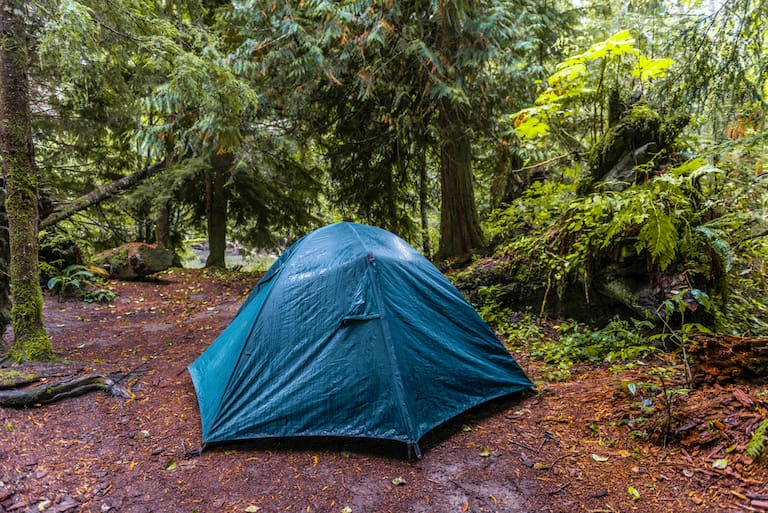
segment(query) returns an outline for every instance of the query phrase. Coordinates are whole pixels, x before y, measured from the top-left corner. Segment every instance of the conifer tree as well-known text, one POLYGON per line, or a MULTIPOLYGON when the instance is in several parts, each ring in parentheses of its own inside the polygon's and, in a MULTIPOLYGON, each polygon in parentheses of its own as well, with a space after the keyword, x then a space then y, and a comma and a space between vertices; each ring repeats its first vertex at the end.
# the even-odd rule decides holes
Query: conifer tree
POLYGON ((24 17, 24 3, 17 0, 1 0, 0 5, 0 127, 0 148, 6 180, 6 205, 10 238, 10 286, 13 299, 12 320, 15 341, 11 351, 12 359, 19 361, 51 360, 54 356, 52 345, 43 324, 43 299, 39 279, 38 256, 38 176, 35 164, 29 108, 29 86, 28 79, 29 57, 24 17))

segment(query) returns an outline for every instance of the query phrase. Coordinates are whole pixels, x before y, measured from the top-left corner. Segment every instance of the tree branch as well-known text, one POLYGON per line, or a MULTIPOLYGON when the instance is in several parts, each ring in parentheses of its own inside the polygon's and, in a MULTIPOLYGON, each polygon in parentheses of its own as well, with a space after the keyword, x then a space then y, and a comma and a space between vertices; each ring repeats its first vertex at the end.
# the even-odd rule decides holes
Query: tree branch
POLYGON ((107 185, 98 188, 93 191, 78 198, 62 210, 52 213, 40 222, 40 228, 44 228, 52 226, 63 220, 70 218, 77 213, 101 202, 122 191, 130 189, 142 181, 157 174, 165 169, 165 162, 161 161, 146 167, 133 174, 129 175, 107 185))
POLYGON ((65 380, 59 383, 53 384, 46 383, 33 387, 24 389, 0 390, 0 406, 5 407, 22 408, 29 407, 39 404, 49 404, 70 397, 81 395, 91 391, 100 390, 108 391, 113 395, 125 398, 132 398, 130 391, 104 376, 92 374, 65 380))

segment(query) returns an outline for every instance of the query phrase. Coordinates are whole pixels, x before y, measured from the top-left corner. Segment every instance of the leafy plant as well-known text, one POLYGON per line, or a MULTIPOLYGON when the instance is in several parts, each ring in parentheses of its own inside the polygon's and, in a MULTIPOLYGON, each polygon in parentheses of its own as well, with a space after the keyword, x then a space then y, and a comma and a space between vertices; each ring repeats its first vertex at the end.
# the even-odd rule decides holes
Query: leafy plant
POLYGON ((115 296, 114 292, 108 289, 97 287, 100 283, 98 277, 85 266, 76 264, 65 267, 60 272, 49 279, 47 285, 48 289, 57 293, 60 300, 66 295, 70 293, 74 293, 80 296, 80 298, 87 302, 108 302, 113 300, 115 296))
POLYGON ((745 449, 745 454, 754 459, 761 457, 766 452, 766 444, 768 444, 768 419, 763 419, 753 433, 745 449))
POLYGON ((610 96, 620 89, 647 88, 651 81, 665 76, 673 61, 667 58, 652 59, 642 55, 629 31, 622 31, 603 41, 595 43, 583 52, 568 58, 557 65, 557 71, 547 79, 546 86, 532 106, 509 116, 519 137, 525 142, 551 134, 571 147, 578 141, 571 133, 571 126, 589 127, 586 135, 589 144, 594 144, 603 133, 611 113, 610 96))
POLYGON ((556 380, 563 380, 569 377, 571 368, 578 363, 613 363, 621 361, 632 361, 651 355, 658 350, 646 337, 641 334, 643 329, 647 329, 651 324, 645 321, 636 321, 632 324, 626 321, 615 319, 603 328, 594 330, 574 322, 565 322, 557 327, 558 337, 554 339, 545 339, 529 341, 527 345, 533 358, 540 359, 549 365, 549 369, 545 371, 545 375, 556 380))
POLYGON ((90 284, 92 279, 94 278, 94 274, 84 266, 80 265, 71 265, 62 269, 60 273, 50 278, 47 284, 49 290, 56 291, 61 299, 67 293, 71 291, 81 291, 83 287, 86 283, 90 284))

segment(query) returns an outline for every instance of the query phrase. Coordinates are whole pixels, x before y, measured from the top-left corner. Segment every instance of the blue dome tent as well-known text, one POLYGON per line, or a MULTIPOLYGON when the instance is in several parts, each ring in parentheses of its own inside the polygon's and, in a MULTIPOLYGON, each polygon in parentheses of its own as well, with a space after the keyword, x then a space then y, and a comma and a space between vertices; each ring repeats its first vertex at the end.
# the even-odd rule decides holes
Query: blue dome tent
POLYGON ((308 234, 288 248, 256 285, 231 323, 189 368, 200 406, 203 444, 250 439, 308 436, 360 437, 392 440, 406 443, 410 454, 420 457, 418 441, 431 429, 476 405, 532 387, 531 382, 485 323, 451 283, 430 262, 399 237, 376 227, 344 222, 330 225, 308 234))

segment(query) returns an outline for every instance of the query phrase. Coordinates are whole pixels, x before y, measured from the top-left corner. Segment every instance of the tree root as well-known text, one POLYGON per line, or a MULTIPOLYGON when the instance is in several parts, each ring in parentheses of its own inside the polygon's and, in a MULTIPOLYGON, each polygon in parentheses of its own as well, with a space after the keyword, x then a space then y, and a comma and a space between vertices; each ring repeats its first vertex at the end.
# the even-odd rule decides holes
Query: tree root
POLYGON ((32 387, 20 389, 6 390, 0 390, 0 407, 24 408, 56 402, 66 398, 78 396, 93 391, 102 390, 110 392, 112 395, 128 399, 134 397, 130 390, 120 385, 111 379, 102 375, 93 374, 89 375, 70 378, 53 384, 45 383, 32 387))

